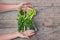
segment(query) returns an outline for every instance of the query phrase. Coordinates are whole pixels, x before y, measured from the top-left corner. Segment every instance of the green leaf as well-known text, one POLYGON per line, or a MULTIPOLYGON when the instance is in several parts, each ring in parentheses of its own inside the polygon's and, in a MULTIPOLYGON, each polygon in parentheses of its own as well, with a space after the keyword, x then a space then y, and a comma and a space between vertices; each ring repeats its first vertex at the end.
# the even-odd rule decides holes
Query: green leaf
POLYGON ((32 21, 32 18, 35 14, 36 16, 36 11, 34 9, 30 9, 32 10, 27 10, 29 11, 25 12, 22 10, 18 10, 17 22, 18 26, 18 31, 21 32, 25 31, 28 27, 30 31, 31 30, 35 30, 36 29, 32 21))

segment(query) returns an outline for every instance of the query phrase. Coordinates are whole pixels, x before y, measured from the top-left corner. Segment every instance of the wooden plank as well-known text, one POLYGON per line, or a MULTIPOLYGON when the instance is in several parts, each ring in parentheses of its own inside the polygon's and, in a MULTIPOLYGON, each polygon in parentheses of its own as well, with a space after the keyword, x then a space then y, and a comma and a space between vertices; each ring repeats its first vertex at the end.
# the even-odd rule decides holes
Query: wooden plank
MULTIPOLYGON (((29 39, 21 39, 21 38, 15 39, 15 40, 60 40, 60 0, 31 0, 29 1, 29 0, 17 0, 17 4, 24 1, 31 2, 33 5, 35 5, 35 8, 37 10, 37 15, 33 18, 33 20, 37 28, 39 29, 36 34, 29 39)), ((0 27, 1 29, 0 29, 0 33, 4 34, 4 33, 12 33, 12 32, 15 32, 17 29, 16 28, 17 28, 16 17, 17 17, 17 12, 16 11, 5 12, 5 13, 2 13, 0 14, 0 27), (7 27, 5 28, 5 27, 7 27), (11 29, 11 30, 10 30, 11 29)), ((7 1, 7 0, 3 0, 2 2, 4 1, 7 1)), ((13 4, 11 1, 10 2, 12 4, 13 4)), ((5 3, 8 3, 8 2, 5 2, 5 3)), ((9 1, 9 0, 8 0, 9 1)))
POLYGON ((13 27, 9 28, 3 28, 5 29, 1 28, 0 30, 0 34, 5 34, 12 33, 17 31, 17 28, 11 28, 13 27))

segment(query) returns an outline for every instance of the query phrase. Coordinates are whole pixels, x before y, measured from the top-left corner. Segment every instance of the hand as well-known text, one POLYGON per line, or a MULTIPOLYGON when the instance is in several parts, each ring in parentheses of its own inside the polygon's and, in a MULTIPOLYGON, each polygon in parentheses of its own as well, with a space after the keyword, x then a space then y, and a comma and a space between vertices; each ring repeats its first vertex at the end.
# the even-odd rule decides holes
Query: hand
POLYGON ((20 9, 24 9, 22 10, 26 11, 30 9, 33 9, 34 8, 31 4, 27 2, 22 2, 24 3, 19 3, 21 4, 17 5, 17 10, 20 9))
POLYGON ((32 30, 27 30, 24 32, 17 32, 18 37, 27 38, 28 38, 36 33, 32 30))

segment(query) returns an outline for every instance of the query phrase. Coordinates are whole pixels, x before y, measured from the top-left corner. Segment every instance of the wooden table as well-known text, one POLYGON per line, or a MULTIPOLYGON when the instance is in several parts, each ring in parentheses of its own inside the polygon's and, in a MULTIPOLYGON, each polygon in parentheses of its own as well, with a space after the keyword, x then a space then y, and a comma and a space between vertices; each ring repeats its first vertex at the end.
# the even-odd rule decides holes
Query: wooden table
MULTIPOLYGON (((34 5, 36 10, 37 10, 37 14, 33 19, 33 20, 35 24, 38 29, 37 33, 35 33, 37 34, 33 36, 29 39, 25 39, 19 38, 13 40, 60 40, 60 0, 19 0, 15 1, 13 0, 13 2, 9 0, 1 0, 0 4, 1 3, 3 3, 3 1, 10 1, 9 4, 13 4, 17 3, 17 4, 21 2, 25 1, 29 2, 34 5)), ((11 33, 17 31, 17 24, 16 19, 17 15, 17 11, 12 11, 8 12, 0 13, 0 34, 11 33)), ((9 2, 4 2, 7 3, 9 2)))

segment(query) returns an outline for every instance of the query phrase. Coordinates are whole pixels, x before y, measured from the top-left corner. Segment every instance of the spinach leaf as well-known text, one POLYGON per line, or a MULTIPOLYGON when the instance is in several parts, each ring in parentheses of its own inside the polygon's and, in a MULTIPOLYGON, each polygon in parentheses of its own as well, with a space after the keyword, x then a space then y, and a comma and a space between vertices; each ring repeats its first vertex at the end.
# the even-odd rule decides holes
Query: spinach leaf
POLYGON ((32 20, 33 16, 36 15, 36 11, 33 9, 31 9, 26 12, 25 12, 21 9, 22 10, 18 10, 18 15, 17 19, 18 29, 19 32, 22 32, 29 29, 30 30, 35 30, 36 28, 32 20))

